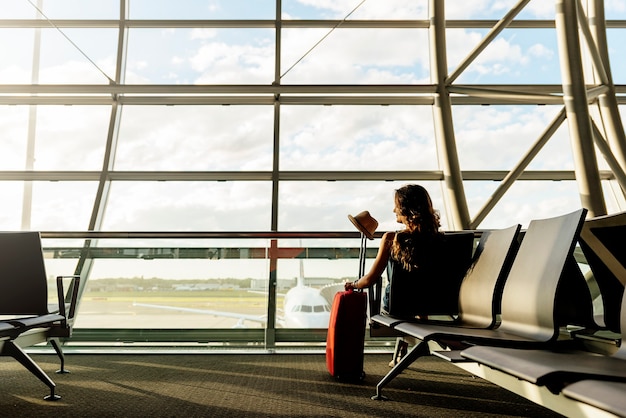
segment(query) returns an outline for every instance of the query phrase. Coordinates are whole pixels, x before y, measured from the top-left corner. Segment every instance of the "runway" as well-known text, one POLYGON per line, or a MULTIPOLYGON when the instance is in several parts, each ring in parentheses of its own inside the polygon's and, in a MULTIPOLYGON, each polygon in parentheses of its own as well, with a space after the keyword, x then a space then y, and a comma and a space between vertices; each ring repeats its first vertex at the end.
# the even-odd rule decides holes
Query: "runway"
MULTIPOLYGON (((87 298, 82 301, 78 313, 74 328, 170 328, 174 329, 189 328, 233 328, 237 326, 248 328, 263 328, 262 322, 233 318, 211 314, 192 313, 165 309, 136 306, 134 302, 143 299, 122 298, 125 300, 115 300, 121 298, 87 298)), ((216 303, 209 300, 200 300, 193 298, 186 301, 163 299, 149 302, 165 306, 188 307, 245 315, 262 317, 266 314, 264 300, 261 307, 256 303, 216 303)))

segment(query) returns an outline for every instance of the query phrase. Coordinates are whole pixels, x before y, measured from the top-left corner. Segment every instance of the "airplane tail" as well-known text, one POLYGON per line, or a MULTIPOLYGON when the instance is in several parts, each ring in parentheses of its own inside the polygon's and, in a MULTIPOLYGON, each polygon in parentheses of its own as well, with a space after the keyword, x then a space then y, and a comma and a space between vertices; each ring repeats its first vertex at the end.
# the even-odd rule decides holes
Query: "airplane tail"
POLYGON ((303 261, 301 258, 299 268, 300 266, 299 275, 297 279, 297 287, 303 287, 305 286, 304 273, 304 268, 303 261))

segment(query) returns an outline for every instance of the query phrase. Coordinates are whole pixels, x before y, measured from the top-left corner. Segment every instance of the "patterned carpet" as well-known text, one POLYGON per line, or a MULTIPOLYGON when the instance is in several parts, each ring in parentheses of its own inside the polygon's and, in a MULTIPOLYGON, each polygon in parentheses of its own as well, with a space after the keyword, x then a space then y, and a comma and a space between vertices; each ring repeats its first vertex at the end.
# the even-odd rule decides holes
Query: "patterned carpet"
POLYGON ((386 402, 370 400, 377 382, 388 370, 389 355, 373 354, 365 355, 365 381, 353 383, 340 382, 331 377, 326 370, 324 356, 317 354, 154 354, 143 355, 99 354, 66 354, 66 366, 72 373, 61 375, 54 374, 59 365, 55 355, 37 354, 32 356, 57 384, 56 393, 63 397, 55 402, 44 401, 43 397, 48 394, 48 388, 11 358, 0 357, 3 393, 0 397, 0 416, 15 417, 262 417, 498 417, 509 416, 532 417, 557 417, 554 413, 480 379, 475 378, 446 362, 435 358, 422 358, 385 388, 385 393, 391 400, 386 402))

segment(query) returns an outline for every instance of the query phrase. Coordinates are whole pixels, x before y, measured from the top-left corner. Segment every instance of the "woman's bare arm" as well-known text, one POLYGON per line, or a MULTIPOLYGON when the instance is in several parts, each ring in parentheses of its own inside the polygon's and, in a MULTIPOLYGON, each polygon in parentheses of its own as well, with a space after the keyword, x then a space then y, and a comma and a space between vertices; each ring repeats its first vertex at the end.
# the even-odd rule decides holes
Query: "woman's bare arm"
POLYGON ((349 282, 345 283, 345 290, 366 288, 370 286, 381 276, 387 265, 391 248, 391 244, 395 236, 395 232, 386 232, 382 238, 378 252, 370 271, 354 282, 349 282))

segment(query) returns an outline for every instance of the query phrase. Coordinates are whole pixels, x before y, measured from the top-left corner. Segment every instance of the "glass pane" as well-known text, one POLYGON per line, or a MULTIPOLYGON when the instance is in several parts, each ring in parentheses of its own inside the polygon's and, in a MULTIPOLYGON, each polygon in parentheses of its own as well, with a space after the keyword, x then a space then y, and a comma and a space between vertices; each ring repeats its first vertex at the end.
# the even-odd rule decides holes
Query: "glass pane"
MULTIPOLYGON (((488 45, 481 53, 464 71, 455 82, 461 84, 561 84, 560 66, 556 34, 555 29, 506 29, 488 45)), ((454 70, 482 40, 488 30, 468 29, 447 29, 446 34, 446 39, 448 46, 448 61, 450 73, 454 70)))
POLYGON ((327 29, 291 29, 287 28, 282 31, 281 82, 288 84, 410 84, 429 83, 428 33, 426 29, 338 29, 329 34, 327 29))
MULTIPOLYGON (((542 135, 562 108, 555 106, 492 106, 457 106, 453 107, 456 137, 459 159, 462 170, 509 170, 515 167, 522 158, 542 135)), ((565 121, 526 169, 530 170, 573 170, 573 160, 567 124, 565 121)))
POLYGON ((5 196, 11 196, 14 198, 7 198, 3 199, 2 209, 0 212, 0 230, 4 230, 8 231, 13 230, 20 230, 22 222, 23 189, 24 187, 22 182, 14 181, 2 181, 0 184, 0 195, 5 196))
MULTIPOLYGON (((0 9, 0 19, 31 19, 35 18, 38 14, 35 7, 31 3, 20 0, 4 0, 2 6, 0 9)), ((0 47, 2 44, 0 42, 0 47)))
POLYGON ((67 230, 71 231, 87 229, 94 201, 97 185, 92 182, 5 182, 0 182, 0 194, 13 197, 9 199, 4 199, 3 209, 0 213, 0 230, 28 230, 51 231, 67 230))
POLYGON ((274 29, 215 29, 205 28, 187 29, 130 29, 128 48, 128 63, 126 71, 126 82, 132 84, 271 84, 274 79, 274 64, 275 48, 274 29))
POLYGON ((617 1, 608 1, 604 2, 605 14, 605 19, 626 19, 626 6, 623 2, 617 1))
POLYGON ((30 230, 53 231, 79 231, 88 229, 91 214, 95 199, 95 194, 97 190, 97 182, 33 182, 32 217, 30 223, 30 230))
POLYGON ((135 19, 271 19, 275 18, 276 8, 274 0, 215 0, 208 2, 202 2, 195 0, 131 0, 130 5, 130 18, 135 19))
POLYGON ((626 84, 626 72, 622 70, 626 67, 626 46, 623 40, 626 33, 626 29, 607 29, 607 39, 612 78, 615 84, 626 84))
MULTIPOLYGON (((401 230, 402 226, 396 223, 393 211, 395 190, 401 187, 406 183, 398 182, 324 182, 311 181, 307 182, 283 182, 280 187, 279 200, 279 231, 357 231, 347 217, 348 214, 355 215, 364 210, 368 210, 379 223, 378 231, 401 230)), ((439 210, 442 218, 442 229, 448 229, 446 217, 444 212, 441 186, 440 182, 418 182, 428 190, 432 198, 435 209, 439 210)))
POLYGON ((117 29, 79 29, 75 28, 11 29, 0 29, 0 51, 4 58, 0 66, 0 74, 3 83, 40 84, 54 83, 83 84, 97 84, 108 83, 115 75, 115 65, 117 42, 117 29), (33 74, 33 59, 34 55, 40 65, 33 74), (40 50, 36 48, 39 44, 37 33, 41 33, 40 50))
MULTIPOLYGON (((55 307, 59 306, 59 301, 57 291, 57 282, 56 278, 60 276, 70 276, 74 274, 76 270, 77 262, 77 258, 64 258, 64 251, 58 251, 59 248, 63 248, 71 245, 76 248, 81 248, 82 242, 72 242, 72 240, 58 240, 42 239, 42 244, 47 278, 48 290, 48 304, 55 307)), ((63 285, 64 295, 68 293, 71 279, 68 278, 63 280, 63 285)))
MULTIPOLYGON (((504 2, 492 0, 477 2, 469 2, 462 0, 445 0, 445 11, 447 19, 491 19, 500 20, 506 15, 517 2, 504 2)), ((554 19, 555 11, 555 7, 554 2, 548 2, 544 0, 531 0, 517 16, 516 19, 554 19)))
POLYGON ((110 252, 100 253, 104 258, 95 260, 93 270, 85 289, 76 323, 76 328, 162 328, 169 329, 192 328, 263 328, 267 320, 267 283, 268 273, 267 247, 257 247, 257 259, 247 258, 253 252, 243 249, 251 245, 240 240, 233 246, 226 247, 212 241, 197 240, 187 247, 179 247, 173 242, 152 242, 139 244, 132 241, 104 242, 110 252), (144 251, 146 255, 138 258, 137 251, 144 251))
POLYGON ((0 194, 13 197, 3 201, 3 209, 0 213, 0 230, 28 230, 51 231, 67 230, 71 231, 87 229, 97 186, 94 182, 36 182, 2 181, 0 185, 0 194))
POLYGON ((410 20, 427 18, 428 4, 427 0, 402 0, 366 2, 358 3, 344 0, 329 2, 305 2, 298 0, 282 0, 283 9, 282 14, 282 19, 343 19, 347 17, 354 20, 367 19, 373 20, 394 19, 410 20))
POLYGON ((296 106, 290 107, 282 106, 281 111, 281 145, 280 164, 282 170, 319 170, 323 171, 346 170, 437 170, 437 160, 432 121, 432 109, 426 106, 317 106, 296 106))
MULTIPOLYGON (((576 182, 572 181, 517 181, 478 227, 479 229, 504 228, 519 223, 526 229, 530 220, 548 218, 572 212, 582 207, 576 182)), ((497 186, 495 182, 464 182, 471 218, 483 206, 497 186)))
MULTIPOLYGON (((91 1, 87 2, 83 0, 43 0, 43 6, 42 10, 48 19, 114 19, 119 18, 120 9, 119 0, 105 0, 91 1)), ((35 0, 29 3, 36 4, 35 0)))
POLYGON ((112 184, 104 219, 103 230, 154 231, 248 231, 270 230, 271 210, 271 183, 267 182, 116 182, 112 184))
POLYGON ((2 170, 23 170, 27 167, 26 150, 27 150, 29 106, 2 106, 0 112, 0 166, 2 170))
POLYGON ((33 72, 32 68, 33 64, 33 46, 35 29, 0 29, 0 53, 3 58, 0 62, 0 78, 3 84, 27 84, 33 82, 33 72))
POLYGON ((98 170, 102 169, 111 109, 107 106, 75 106, 38 106, 36 110, 37 115, 34 169, 39 170, 98 170))
POLYGON ((273 107, 255 106, 125 106, 122 112, 121 124, 115 164, 116 170, 180 170, 184 171, 255 170, 272 170, 273 132, 273 107))
MULTIPOLYGON (((82 84, 107 84, 115 78, 115 67, 118 29, 90 29, 62 28, 61 31, 54 29, 42 29, 41 60, 39 78, 40 84, 53 83, 82 84)), ((32 50, 32 45, 27 45, 28 49, 32 50)))
POLYGON ((41 0, 40 2, 35 0, 30 1, 16 0, 3 0, 0 12, 0 19, 31 19, 35 18, 46 19, 114 19, 119 18, 119 0, 100 0, 87 2, 83 0, 41 0), (40 10, 45 15, 41 17, 40 10), (37 6, 41 3, 41 7, 37 6))

